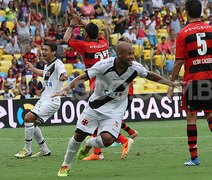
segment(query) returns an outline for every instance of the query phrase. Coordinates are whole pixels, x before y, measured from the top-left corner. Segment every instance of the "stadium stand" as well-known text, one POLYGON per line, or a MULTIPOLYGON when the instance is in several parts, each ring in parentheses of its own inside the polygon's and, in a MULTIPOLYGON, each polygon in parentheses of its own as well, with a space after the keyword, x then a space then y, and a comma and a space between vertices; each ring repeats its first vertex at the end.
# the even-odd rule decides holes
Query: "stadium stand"
MULTIPOLYGON (((113 55, 119 39, 122 36, 123 32, 127 32, 129 26, 133 26, 135 35, 138 37, 138 31, 136 27, 136 23, 140 23, 145 33, 143 41, 144 41, 143 46, 140 44, 133 44, 134 54, 136 61, 143 64, 147 68, 163 75, 168 78, 171 73, 175 57, 174 55, 174 51, 168 53, 164 56, 157 54, 156 50, 157 46, 153 49, 151 46, 147 36, 147 30, 145 29, 146 23, 149 19, 148 15, 145 20, 142 17, 143 12, 148 10, 143 5, 143 1, 131 0, 125 0, 128 9, 121 9, 123 8, 120 2, 117 4, 112 13, 112 27, 116 25, 119 16, 124 16, 125 20, 118 25, 123 30, 115 34, 112 28, 109 37, 109 41, 111 45, 109 49, 113 55)), ((32 5, 22 8, 29 12, 33 8, 39 11, 34 14, 30 25, 32 30, 26 47, 31 46, 31 51, 36 54, 36 61, 38 62, 40 58, 40 48, 43 42, 43 39, 51 41, 55 41, 60 35, 56 35, 58 31, 57 29, 57 25, 62 25, 62 37, 71 19, 67 16, 63 16, 59 13, 64 10, 63 1, 48 1, 48 5, 44 3, 47 1, 41 0, 32 0, 32 5), (42 25, 38 19, 39 15, 47 19, 46 24, 42 25), (39 29, 41 39, 35 39, 35 33, 36 29, 39 29)), ((4 8, 1 8, 0 13, 0 23, 6 20, 6 28, 3 29, 4 33, 0 39, 0 76, 5 78, 11 65, 11 61, 15 56, 24 68, 24 63, 22 60, 23 51, 19 54, 4 54, 5 46, 10 42, 10 38, 14 37, 19 44, 19 36, 17 32, 17 26, 14 20, 8 21, 6 12, 4 8)), ((134 81, 134 94, 147 93, 153 93, 166 92, 167 87, 163 85, 158 85, 141 78, 136 78, 134 81)), ((157 28, 156 36, 160 44, 162 36, 166 37, 167 43, 169 43, 172 30, 169 25, 163 23, 163 19, 167 12, 166 10, 170 6, 163 6, 165 7, 158 12, 159 22, 157 28)), ((73 64, 65 64, 65 68, 67 71, 69 76, 72 76, 75 71, 79 71, 81 75, 85 69, 82 58, 77 56, 79 63, 73 64)), ((187 21, 183 3, 176 9, 181 15, 176 18, 180 21, 181 29, 186 25, 187 21)), ((102 19, 96 17, 93 19, 84 19, 88 22, 92 22, 98 25, 100 29, 100 33, 104 36, 104 15, 102 19)), ((15 1, 15 5, 17 9, 17 20, 26 21, 28 17, 28 13, 23 14, 21 6, 15 1)), ((207 23, 211 25, 211 9, 204 9, 204 13, 203 20, 207 23)), ((75 10, 80 12, 80 9, 83 5, 83 0, 78 0, 75 10)), ((106 9, 111 11, 110 1, 104 0, 102 2, 106 9)), ((24 72, 27 77, 27 82, 31 81, 31 74, 26 70, 24 72)), ((180 78, 182 78, 184 74, 184 68, 182 68, 180 72, 180 78)), ((63 49, 67 48, 62 42, 61 38, 59 41, 63 49)), ((90 4, 94 6, 96 1, 90 0, 90 4)), ((173 41, 171 46, 174 50, 176 44, 173 41)), ((81 28, 79 35, 83 37, 83 31, 81 28)), ((89 89, 89 84, 85 83, 87 92, 89 89)), ((171 12, 171 17, 170 21, 172 21, 173 12, 171 12)), ((113 5, 116 0, 112 0, 113 5)), ((63 55, 61 59, 65 59, 63 55)), ((20 77, 16 78, 20 80, 20 77)))

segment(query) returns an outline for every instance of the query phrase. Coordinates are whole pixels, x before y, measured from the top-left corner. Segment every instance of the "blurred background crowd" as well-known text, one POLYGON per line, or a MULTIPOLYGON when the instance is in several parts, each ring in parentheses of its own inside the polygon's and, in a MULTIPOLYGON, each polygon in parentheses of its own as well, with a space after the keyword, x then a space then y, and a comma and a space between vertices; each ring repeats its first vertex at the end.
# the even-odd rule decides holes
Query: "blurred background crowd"
MULTIPOLYGON (((85 71, 82 56, 63 43, 63 37, 66 30, 69 25, 70 19, 66 11, 67 7, 67 0, 0 0, 0 99, 16 98, 20 99, 39 97, 43 89, 42 78, 41 78, 27 70, 25 63, 29 60, 36 68, 43 69, 46 62, 42 58, 40 51, 41 47, 44 42, 55 42, 58 47, 56 56, 64 62, 69 76, 68 82, 85 71)), ((133 44, 135 59, 142 64, 148 69, 152 70, 168 78, 171 73, 175 56, 176 37, 179 31, 188 23, 184 8, 185 0, 72 0, 74 9, 82 15, 85 21, 94 23, 98 25, 100 33, 108 40, 110 56, 116 56, 115 50, 118 40, 121 36, 125 36, 129 38, 133 44)), ((167 87, 149 82, 145 79, 137 78, 134 83, 134 93, 165 92, 167 87)), ((212 26, 212 0, 201 0, 202 4, 202 20, 212 26)), ((71 96, 84 96, 89 89, 89 84, 86 83, 81 85, 72 92, 71 96)), ((84 40, 84 30, 77 26, 74 30, 74 37, 80 40, 84 40)), ((179 74, 183 77, 183 68, 179 74)))

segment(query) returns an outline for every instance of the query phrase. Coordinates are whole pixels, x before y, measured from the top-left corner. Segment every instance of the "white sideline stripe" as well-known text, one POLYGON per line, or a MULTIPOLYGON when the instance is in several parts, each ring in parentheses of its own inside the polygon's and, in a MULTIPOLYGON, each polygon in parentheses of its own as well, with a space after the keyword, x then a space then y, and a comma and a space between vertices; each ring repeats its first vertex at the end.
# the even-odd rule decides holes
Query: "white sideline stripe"
MULTIPOLYGON (((187 139, 187 136, 180 136, 178 137, 136 137, 136 139, 152 140, 163 139, 187 139)), ((17 140, 17 138, 0 138, 0 141, 12 141, 17 140)), ((67 140, 70 138, 46 138, 44 139, 53 140, 67 140)), ((198 136, 198 140, 200 138, 205 138, 207 139, 212 138, 211 136, 198 136)))

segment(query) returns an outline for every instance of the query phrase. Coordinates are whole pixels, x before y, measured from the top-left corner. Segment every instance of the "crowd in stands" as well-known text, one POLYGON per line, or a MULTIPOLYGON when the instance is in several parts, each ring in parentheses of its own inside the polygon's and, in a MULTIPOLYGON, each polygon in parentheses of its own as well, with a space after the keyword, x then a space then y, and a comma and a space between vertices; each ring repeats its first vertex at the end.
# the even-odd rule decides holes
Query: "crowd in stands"
MULTIPOLYGON (((15 97, 22 98, 37 97, 41 94, 43 87, 38 76, 28 71, 25 65, 27 61, 31 62, 36 68, 43 69, 46 62, 43 59, 41 55, 41 47, 44 42, 55 42, 58 47, 56 56, 64 62, 70 78, 79 75, 85 68, 82 57, 65 44, 63 42, 63 37, 70 20, 66 13, 67 1, 63 0, 39 0, 1 0, 0 5, 0 96, 6 99, 15 97), (45 11, 45 6, 49 7, 48 8, 49 17, 45 11), (60 19, 56 23, 55 16, 60 19)), ((100 32, 108 40, 110 47, 110 54, 115 55, 114 49, 120 36, 125 36, 130 39, 135 50, 135 57, 137 61, 146 64, 146 67, 151 69, 149 63, 149 59, 153 62, 153 66, 164 68, 173 62, 175 51, 175 40, 179 31, 188 23, 184 9, 184 0, 90 0, 72 0, 74 10, 82 15, 87 22, 95 22, 99 27, 100 32)), ((209 0, 201 0, 203 6, 202 11, 202 20, 212 26, 212 2, 209 0)), ((77 26, 74 30, 73 38, 83 40, 84 30, 77 26)), ((72 94, 83 95, 86 90, 85 85, 80 85, 80 88, 75 90, 72 94)), ((166 71, 171 72, 171 65, 166 71)))

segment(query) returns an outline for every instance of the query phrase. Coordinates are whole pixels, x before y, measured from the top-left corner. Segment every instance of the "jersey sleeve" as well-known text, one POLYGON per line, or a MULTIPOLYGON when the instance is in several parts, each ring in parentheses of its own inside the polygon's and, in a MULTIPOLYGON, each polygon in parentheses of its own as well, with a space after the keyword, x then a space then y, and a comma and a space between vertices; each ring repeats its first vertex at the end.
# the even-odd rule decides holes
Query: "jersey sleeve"
POLYGON ((90 79, 91 79, 101 74, 102 73, 103 65, 104 63, 101 61, 98 62, 90 68, 85 71, 87 74, 89 78, 90 79))
POLYGON ((68 45, 74 49, 76 51, 82 55, 85 51, 86 43, 85 41, 79 40, 75 40, 71 39, 68 41, 68 45))
POLYGON ((58 75, 58 79, 59 79, 62 73, 67 73, 65 69, 65 67, 62 61, 58 60, 57 65, 56 64, 58 75))
POLYGON ((184 60, 185 58, 186 51, 185 42, 185 38, 183 38, 182 33, 179 33, 177 37, 176 44, 176 60, 184 60))
POLYGON ((138 74, 138 76, 143 78, 147 77, 149 71, 142 65, 140 63, 134 62, 135 64, 135 68, 138 74))

